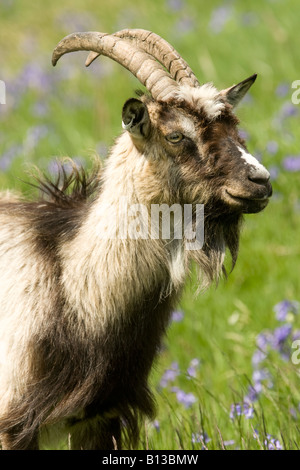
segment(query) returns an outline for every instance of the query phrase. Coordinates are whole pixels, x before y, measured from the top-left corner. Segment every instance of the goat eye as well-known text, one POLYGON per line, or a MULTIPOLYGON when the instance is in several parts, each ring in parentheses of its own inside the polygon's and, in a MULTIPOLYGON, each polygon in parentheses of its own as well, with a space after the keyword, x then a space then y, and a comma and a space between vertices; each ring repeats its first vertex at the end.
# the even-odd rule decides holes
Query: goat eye
POLYGON ((177 132, 173 132, 165 137, 167 141, 168 141, 175 144, 178 143, 183 140, 184 137, 182 133, 175 131, 177 132))

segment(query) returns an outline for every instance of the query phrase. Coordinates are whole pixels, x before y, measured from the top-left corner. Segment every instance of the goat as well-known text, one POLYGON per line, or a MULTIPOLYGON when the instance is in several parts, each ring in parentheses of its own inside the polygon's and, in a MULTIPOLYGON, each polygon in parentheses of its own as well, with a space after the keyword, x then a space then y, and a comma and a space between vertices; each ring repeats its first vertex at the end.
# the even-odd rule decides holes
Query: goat
POLYGON ((69 176, 63 169, 56 183, 49 180, 39 181, 44 195, 39 200, 27 201, 7 193, 0 196, 0 348, 0 434, 3 449, 39 449, 46 430, 58 425, 71 435, 71 449, 110 449, 135 448, 138 442, 141 420, 155 416, 155 401, 148 384, 149 373, 157 355, 172 312, 179 300, 192 260, 199 267, 199 285, 207 286, 225 272, 224 263, 225 249, 230 250, 233 266, 237 258, 240 228, 243 214, 258 212, 265 208, 272 192, 268 171, 248 151, 238 132, 238 120, 233 110, 256 79, 256 74, 220 92, 211 84, 200 84, 188 65, 171 45, 153 32, 141 30, 123 30, 111 35, 95 32, 74 33, 61 40, 53 52, 53 66, 63 54, 80 50, 90 51, 86 66, 100 55, 108 56, 129 70, 148 90, 126 101, 122 111, 123 131, 113 147, 103 169, 88 177, 83 170, 75 167, 69 176), (204 240, 200 249, 187 249, 187 239, 171 237, 113 237, 113 212, 118 206, 118 220, 122 221, 126 215, 119 203, 123 197, 130 205, 141 204, 149 212, 153 204, 204 205, 204 240))

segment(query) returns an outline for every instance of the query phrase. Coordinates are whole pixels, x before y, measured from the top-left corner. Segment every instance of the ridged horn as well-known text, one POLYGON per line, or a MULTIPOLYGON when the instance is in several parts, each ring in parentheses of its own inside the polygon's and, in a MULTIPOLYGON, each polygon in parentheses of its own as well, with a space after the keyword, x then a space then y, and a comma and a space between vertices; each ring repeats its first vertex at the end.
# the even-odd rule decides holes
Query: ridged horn
POLYGON ((52 59, 52 64, 55 66, 60 57, 67 53, 82 50, 92 51, 85 65, 89 65, 98 55, 104 55, 114 60, 127 69, 143 84, 152 95, 154 99, 163 101, 175 94, 178 89, 178 83, 174 80, 169 72, 149 53, 139 46, 139 41, 134 41, 113 35, 96 32, 78 32, 67 36, 59 42, 53 52, 52 59))
POLYGON ((137 46, 157 59, 167 70, 175 81, 181 85, 188 85, 194 87, 200 86, 199 82, 192 70, 182 57, 168 42, 158 35, 152 32, 141 29, 125 29, 114 34, 114 36, 134 41, 137 46))

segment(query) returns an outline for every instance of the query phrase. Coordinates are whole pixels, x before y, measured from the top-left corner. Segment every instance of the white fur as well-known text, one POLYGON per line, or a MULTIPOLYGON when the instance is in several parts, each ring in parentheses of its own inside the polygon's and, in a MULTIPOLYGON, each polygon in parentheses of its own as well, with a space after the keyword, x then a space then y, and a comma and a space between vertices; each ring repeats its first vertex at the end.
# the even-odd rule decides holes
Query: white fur
POLYGON ((266 168, 261 164, 259 162, 254 156, 245 151, 242 147, 238 146, 238 148, 241 153, 241 157, 245 162, 245 164, 252 166, 254 169, 253 177, 264 179, 269 179, 270 175, 266 168))
POLYGON ((210 83, 205 84, 196 88, 188 86, 181 86, 178 93, 176 97, 179 99, 183 99, 191 104, 197 108, 203 107, 209 119, 213 120, 218 117, 221 113, 225 106, 224 102, 221 99, 220 94, 216 88, 210 83))

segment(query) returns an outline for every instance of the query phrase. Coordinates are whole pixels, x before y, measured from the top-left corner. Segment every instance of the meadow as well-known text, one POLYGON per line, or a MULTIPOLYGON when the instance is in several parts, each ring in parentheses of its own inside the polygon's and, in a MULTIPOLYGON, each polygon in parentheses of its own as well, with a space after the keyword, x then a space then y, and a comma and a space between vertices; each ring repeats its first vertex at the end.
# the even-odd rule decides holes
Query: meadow
MULTIPOLYGON (((31 197, 35 191, 23 181, 28 179, 27 172, 33 164, 55 177, 57 158, 68 156, 87 168, 91 167, 94 155, 105 158, 109 148, 121 131, 121 112, 123 104, 141 85, 129 72, 106 58, 99 59, 85 70, 85 53, 70 54, 54 68, 50 65, 52 50, 61 38, 74 31, 94 30, 112 32, 125 28, 142 28, 154 31, 172 43, 190 65, 201 82, 213 82, 218 89, 226 88, 257 72, 259 78, 237 110, 241 134, 247 139, 248 149, 270 170, 274 193, 269 205, 262 213, 245 217, 237 264, 227 279, 196 297, 197 280, 193 272, 187 284, 181 303, 173 314, 167 337, 152 374, 151 381, 157 401, 157 419, 144 427, 139 449, 188 449, 295 450, 300 448, 300 348, 295 341, 300 340, 300 136, 299 127, 300 109, 292 83, 300 79, 298 25, 300 10, 297 0, 211 0, 141 0, 137 3, 126 0, 85 0, 38 2, 31 0, 0 0, 0 79, 6 84, 6 104, 0 104, 0 189, 16 189, 31 197)), ((67 440, 61 446, 67 448, 67 440)))

